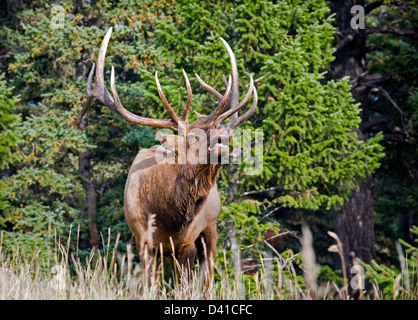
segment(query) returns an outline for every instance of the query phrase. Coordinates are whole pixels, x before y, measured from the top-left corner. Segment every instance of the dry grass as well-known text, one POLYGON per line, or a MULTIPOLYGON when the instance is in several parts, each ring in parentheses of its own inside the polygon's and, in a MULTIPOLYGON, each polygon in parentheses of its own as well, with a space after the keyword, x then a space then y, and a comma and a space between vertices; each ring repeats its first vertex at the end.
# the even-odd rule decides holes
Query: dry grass
MULTIPOLYGON (((138 265, 133 264, 134 254, 128 244, 127 254, 122 255, 116 251, 118 236, 112 251, 108 240, 103 255, 96 251, 82 262, 77 256, 77 252, 73 252, 58 242, 53 259, 45 261, 36 256, 29 261, 24 253, 13 254, 0 245, 0 300, 17 299, 62 299, 89 300, 145 299, 178 300, 211 299, 230 300, 241 299, 350 299, 347 278, 343 287, 339 287, 334 283, 317 284, 318 269, 312 244, 312 236, 308 228, 304 226, 301 240, 303 251, 299 254, 288 254, 286 259, 272 248, 260 257, 261 264, 257 272, 251 275, 244 275, 239 266, 216 266, 214 276, 207 292, 203 290, 198 266, 194 270, 191 282, 177 282, 174 276, 167 276, 160 259, 155 259, 151 269, 152 279, 144 276, 146 272, 138 265), (294 260, 301 255, 303 259, 303 279, 297 275, 294 260)), ((380 299, 382 295, 378 286, 374 284, 374 296, 368 296, 361 292, 360 297, 364 299, 380 299)), ((234 262, 240 263, 239 254, 236 248, 234 262)))
MULTIPOLYGON (((163 273, 164 264, 160 263, 154 265, 153 271, 154 277, 160 279, 153 281, 149 281, 144 272, 139 266, 133 267, 133 253, 128 251, 128 254, 115 259, 116 252, 113 253, 111 258, 99 255, 98 252, 92 255, 83 263, 72 255, 68 256, 66 250, 61 245, 61 250, 56 256, 53 266, 36 258, 30 261, 22 254, 12 256, 3 251, 0 256, 0 300, 13 299, 83 299, 112 299, 160 299, 164 300, 229 299, 264 299, 279 295, 284 296, 283 292, 278 292, 278 287, 271 284, 272 277, 263 268, 253 276, 255 286, 251 288, 247 285, 242 274, 232 277, 224 270, 216 268, 215 277, 220 280, 213 279, 206 295, 199 275, 199 266, 193 270, 191 283, 175 281, 174 276, 164 280, 163 273)), ((282 279, 282 285, 286 287, 286 292, 290 290, 290 295, 295 297, 303 291, 295 282, 282 279)))

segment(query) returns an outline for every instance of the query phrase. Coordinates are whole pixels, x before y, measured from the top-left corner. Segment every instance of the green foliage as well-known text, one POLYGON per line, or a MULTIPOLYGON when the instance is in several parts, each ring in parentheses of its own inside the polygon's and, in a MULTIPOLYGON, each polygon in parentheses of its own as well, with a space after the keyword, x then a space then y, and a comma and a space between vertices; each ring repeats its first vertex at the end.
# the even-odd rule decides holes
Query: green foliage
POLYGON ((14 156, 19 159, 19 163, 14 163, 16 174, 0 179, 0 225, 4 232, 4 245, 11 248, 16 246, 28 253, 35 253, 39 251, 45 255, 54 245, 54 232, 61 237, 66 237, 71 223, 78 221, 79 211, 79 202, 78 198, 85 193, 78 177, 76 153, 92 145, 88 144, 83 134, 70 125, 75 114, 69 111, 58 114, 52 111, 45 111, 45 106, 39 105, 39 110, 44 114, 40 116, 31 115, 15 127, 14 133, 18 142, 14 147, 14 156))
MULTIPOLYGON (((383 264, 379 264, 374 260, 370 265, 362 263, 366 269, 365 274, 366 277, 376 284, 380 292, 375 292, 374 294, 381 295, 381 299, 388 300, 396 299, 401 300, 409 299, 415 301, 418 297, 418 276, 417 272, 418 264, 418 246, 414 246, 401 239, 399 240, 405 248, 405 257, 403 252, 400 252, 400 245, 398 253, 400 260, 400 267, 391 266, 389 267, 383 264)), ((414 234, 418 236, 418 226, 413 226, 410 231, 414 234)))
POLYGON ((382 148, 378 143, 383 135, 378 135, 365 142, 358 140, 357 135, 353 130, 358 126, 359 120, 358 116, 359 110, 348 92, 348 79, 344 79, 337 83, 330 81, 325 86, 307 76, 300 79, 301 83, 293 84, 285 87, 278 97, 278 102, 272 100, 265 108, 269 115, 263 127, 266 138, 266 148, 269 152, 265 158, 263 174, 259 178, 262 188, 264 181, 274 181, 289 191, 282 198, 283 202, 296 207, 315 209, 323 205, 328 209, 338 207, 351 193, 356 186, 358 180, 374 170, 379 166, 378 160, 383 156, 382 148))
POLYGON ((5 75, 2 73, 0 73, 0 170, 5 168, 8 164, 14 160, 12 154, 11 150, 17 140, 15 135, 13 131, 14 127, 19 123, 20 119, 19 115, 12 113, 16 108, 16 106, 19 102, 19 96, 13 96, 13 87, 10 87, 8 83, 5 79, 5 75))
MULTIPOLYGON (((279 224, 267 216, 266 207, 260 202, 253 200, 245 200, 238 202, 234 202, 227 207, 223 207, 220 213, 219 218, 218 228, 220 232, 219 237, 219 243, 231 242, 231 237, 234 237, 240 249, 240 253, 243 257, 258 260, 260 255, 266 250, 267 246, 263 240, 268 231, 272 231, 276 234, 280 234, 279 224)), ((218 258, 223 262, 223 252, 219 251, 218 258)), ((229 249, 228 255, 233 254, 229 249)), ((228 256, 228 262, 229 260, 230 256, 228 256)))
POLYGON ((323 284, 327 283, 329 284, 334 283, 339 286, 343 286, 344 284, 344 279, 341 274, 341 270, 333 270, 330 266, 326 265, 321 265, 320 268, 318 276, 318 282, 323 284))

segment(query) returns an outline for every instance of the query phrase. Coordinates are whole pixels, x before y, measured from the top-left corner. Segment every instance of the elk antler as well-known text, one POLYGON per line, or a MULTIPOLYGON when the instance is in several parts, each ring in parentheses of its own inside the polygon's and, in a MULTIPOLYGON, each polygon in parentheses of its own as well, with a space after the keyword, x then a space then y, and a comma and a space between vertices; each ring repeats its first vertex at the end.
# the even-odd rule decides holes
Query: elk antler
POLYGON ((232 129, 247 119, 254 113, 257 103, 257 94, 251 76, 249 89, 243 100, 239 103, 238 80, 238 75, 235 57, 231 49, 224 39, 221 40, 226 48, 230 58, 231 68, 231 75, 228 81, 224 78, 226 89, 224 96, 208 85, 196 74, 199 83, 219 101, 219 104, 213 112, 208 116, 202 116, 198 114, 198 119, 190 125, 188 123, 188 117, 192 101, 192 92, 189 80, 184 70, 183 73, 186 83, 187 93, 187 101, 180 118, 176 114, 168 102, 163 92, 156 72, 155 77, 158 93, 161 100, 164 106, 170 115, 172 119, 152 119, 139 116, 125 109, 120 101, 115 84, 115 73, 113 65, 111 71, 111 96, 104 83, 104 67, 106 51, 112 31, 112 26, 106 34, 102 42, 98 55, 96 72, 95 85, 93 89, 91 87, 92 80, 95 70, 95 66, 94 62, 88 77, 87 86, 87 99, 75 122, 78 128, 85 129, 81 123, 82 119, 96 98, 107 106, 114 112, 120 115, 127 120, 134 123, 147 126, 173 129, 178 130, 179 122, 183 122, 189 127, 204 125, 218 125, 231 116, 229 125, 232 129), (253 91, 254 97, 251 107, 245 114, 238 118, 238 112, 249 100, 253 91))
POLYGON ((184 122, 188 123, 188 117, 192 101, 192 92, 189 80, 186 73, 183 68, 183 75, 185 79, 187 91, 187 98, 186 105, 181 116, 180 121, 184 121, 184 122))
POLYGON ((95 85, 94 89, 91 91, 91 83, 95 67, 94 63, 93 65, 88 78, 87 87, 87 99, 75 122, 80 129, 83 129, 81 125, 81 121, 93 102, 95 98, 97 99, 107 106, 113 111, 119 114, 128 121, 142 125, 154 127, 168 128, 177 130, 178 126, 178 118, 173 110, 168 103, 163 94, 156 75, 157 86, 161 98, 165 107, 171 116, 171 120, 163 119, 152 119, 139 116, 132 113, 124 108, 119 98, 115 85, 115 80, 114 69, 112 66, 111 79, 111 87, 113 98, 109 93, 104 83, 104 64, 106 52, 112 31, 112 26, 106 34, 102 42, 99 52, 97 63, 95 85))
MULTIPOLYGON (((226 41, 222 38, 220 38, 226 49, 230 59, 232 83, 231 93, 227 102, 222 109, 215 109, 209 116, 204 116, 197 114, 198 118, 195 123, 206 124, 213 124, 218 125, 224 121, 229 117, 231 117, 229 124, 228 124, 230 128, 234 128, 249 118, 254 113, 258 100, 258 96, 253 82, 252 75, 250 78, 250 82, 249 89, 243 100, 239 103, 239 86, 237 66, 235 56, 232 50, 226 41), (248 111, 242 116, 238 117, 238 112, 249 100, 253 92, 254 95, 252 105, 248 111), (223 111, 223 113, 218 117, 219 113, 223 111)), ((206 83, 196 74, 195 75, 201 86, 214 96, 218 101, 222 101, 225 97, 215 89, 206 83)), ((223 79, 226 90, 228 93, 228 87, 229 81, 227 82, 225 77, 223 74, 223 79)))

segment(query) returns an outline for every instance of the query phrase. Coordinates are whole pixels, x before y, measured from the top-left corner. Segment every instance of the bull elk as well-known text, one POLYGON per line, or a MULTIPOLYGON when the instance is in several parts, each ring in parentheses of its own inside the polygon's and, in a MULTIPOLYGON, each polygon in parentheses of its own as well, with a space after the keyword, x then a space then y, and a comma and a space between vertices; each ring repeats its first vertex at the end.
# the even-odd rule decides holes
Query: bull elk
MULTIPOLYGON (((194 262, 196 249, 206 285, 212 276, 217 240, 217 219, 221 206, 216 180, 221 164, 218 160, 214 163, 207 161, 203 163, 191 163, 188 159, 183 163, 163 163, 156 160, 159 145, 140 150, 133 162, 126 183, 124 197, 124 210, 127 223, 136 240, 136 246, 141 262, 146 264, 157 249, 168 255, 171 266, 176 262, 170 257, 172 252, 182 269, 189 273, 194 262)), ((95 98, 128 121, 147 126, 182 131, 184 135, 162 135, 162 141, 167 144, 174 160, 178 160, 179 154, 178 146, 184 142, 188 149, 198 140, 193 133, 194 129, 203 130, 206 136, 199 143, 205 143, 205 157, 209 158, 211 153, 218 159, 230 151, 228 145, 232 136, 232 130, 251 116, 255 111, 257 104, 257 93, 251 76, 248 91, 242 101, 239 100, 237 65, 234 54, 225 40, 221 38, 229 56, 231 68, 231 75, 228 82, 224 76, 225 91, 223 95, 207 84, 195 73, 197 80, 219 103, 212 113, 206 116, 197 114, 197 120, 190 124, 188 120, 192 99, 192 90, 187 76, 183 69, 187 92, 187 102, 179 118, 168 102, 161 88, 156 71, 155 78, 159 96, 172 119, 152 119, 135 115, 123 107, 116 89, 114 68, 111 69, 110 94, 104 83, 104 66, 105 56, 112 29, 111 27, 102 41, 97 60, 97 67, 93 64, 87 83, 87 99, 75 122, 78 128, 82 129, 81 121, 95 98), (238 117, 238 112, 249 100, 253 96, 251 107, 242 115, 238 117), (95 87, 91 88, 92 79, 96 68, 95 87), (229 118, 229 123, 221 124, 229 118)))

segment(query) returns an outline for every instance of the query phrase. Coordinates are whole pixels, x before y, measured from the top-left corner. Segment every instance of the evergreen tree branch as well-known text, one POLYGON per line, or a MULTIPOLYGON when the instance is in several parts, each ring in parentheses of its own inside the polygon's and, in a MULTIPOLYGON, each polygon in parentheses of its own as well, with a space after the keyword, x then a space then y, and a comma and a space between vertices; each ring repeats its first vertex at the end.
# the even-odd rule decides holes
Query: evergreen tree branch
POLYGON ((389 33, 397 35, 402 36, 408 37, 417 40, 418 38, 418 33, 412 30, 408 30, 402 29, 392 26, 388 26, 370 27, 365 29, 367 35, 379 33, 389 33))

